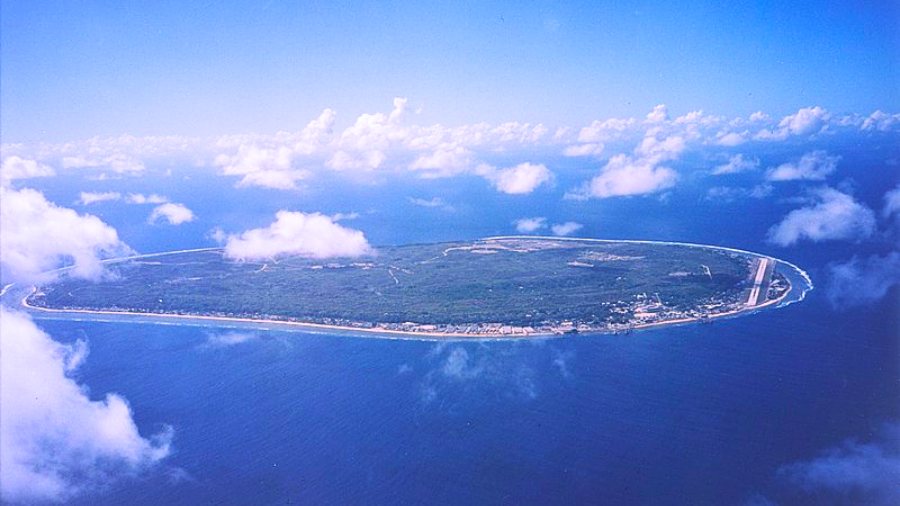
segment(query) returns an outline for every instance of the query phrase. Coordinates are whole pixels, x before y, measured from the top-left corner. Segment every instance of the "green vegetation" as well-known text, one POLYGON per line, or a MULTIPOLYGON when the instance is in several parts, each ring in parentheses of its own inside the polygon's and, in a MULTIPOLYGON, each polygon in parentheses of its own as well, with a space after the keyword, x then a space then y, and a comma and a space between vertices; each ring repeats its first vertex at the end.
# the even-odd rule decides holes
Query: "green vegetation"
POLYGON ((557 330, 562 326, 589 326, 589 330, 686 317, 700 317, 737 308, 746 301, 754 257, 715 249, 659 244, 512 238, 383 248, 373 258, 322 260, 295 257, 251 263, 224 259, 221 251, 176 253, 110 263, 111 279, 100 284, 68 279, 42 288, 29 299, 31 304, 50 308, 107 310, 265 318, 404 330, 403 322, 438 326, 438 332, 484 333, 484 324, 497 324, 540 331, 557 330))

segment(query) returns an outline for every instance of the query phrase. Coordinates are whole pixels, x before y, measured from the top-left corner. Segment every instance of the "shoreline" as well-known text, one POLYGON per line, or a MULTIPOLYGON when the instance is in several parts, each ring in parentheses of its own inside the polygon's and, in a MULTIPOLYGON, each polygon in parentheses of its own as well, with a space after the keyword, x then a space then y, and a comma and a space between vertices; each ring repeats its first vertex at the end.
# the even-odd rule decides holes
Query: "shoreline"
MULTIPOLYGON (((790 282, 788 289, 779 297, 754 306, 746 306, 724 312, 695 317, 680 318, 671 320, 632 324, 621 328, 599 329, 572 332, 538 331, 526 333, 471 333, 403 330, 391 330, 381 328, 281 320, 266 318, 247 318, 226 316, 179 314, 100 309, 61 309, 35 306, 28 303, 28 299, 38 290, 35 285, 20 301, 21 306, 32 312, 66 315, 101 315, 127 317, 146 317, 152 320, 172 322, 176 324, 189 320, 250 325, 254 324, 283 326, 303 330, 358 334, 387 338, 434 340, 500 340, 562 337, 567 335, 616 334, 661 327, 671 325, 680 325, 740 315, 782 303, 797 288, 790 282)), ((797 301, 802 301, 806 293, 814 288, 812 281, 808 274, 793 263, 745 250, 713 245, 667 241, 601 239, 539 236, 490 236, 478 240, 484 241, 505 240, 545 240, 579 242, 643 244, 658 244, 711 249, 770 259, 788 266, 796 271, 808 285, 797 301)), ((143 254, 103 260, 104 263, 155 257, 179 253, 222 250, 220 248, 197 248, 191 249, 143 254)), ((59 272, 72 268, 67 266, 49 272, 59 272)), ((11 284, 4 287, 4 294, 12 288, 11 284)), ((424 322, 417 325, 429 325, 424 322)))
MULTIPOLYGON (((606 330, 596 329, 571 333, 559 332, 536 332, 521 334, 481 334, 450 332, 432 332, 389 330, 382 329, 267 319, 244 318, 223 316, 178 314, 105 310, 45 308, 29 304, 27 299, 36 292, 37 286, 33 288, 21 301, 21 306, 30 311, 66 315, 76 315, 80 314, 137 317, 142 316, 162 321, 195 320, 214 322, 250 324, 262 324, 294 327, 300 330, 306 329, 346 333, 363 333, 376 336, 393 336, 404 339, 439 340, 445 339, 458 340, 513 340, 563 337, 569 335, 616 334, 674 325, 679 325, 699 322, 704 319, 700 317, 685 318, 632 325, 627 328, 606 330)), ((745 313, 750 313, 782 302, 793 290, 793 286, 779 297, 758 305, 714 314, 707 315, 706 320, 735 316, 745 313)))

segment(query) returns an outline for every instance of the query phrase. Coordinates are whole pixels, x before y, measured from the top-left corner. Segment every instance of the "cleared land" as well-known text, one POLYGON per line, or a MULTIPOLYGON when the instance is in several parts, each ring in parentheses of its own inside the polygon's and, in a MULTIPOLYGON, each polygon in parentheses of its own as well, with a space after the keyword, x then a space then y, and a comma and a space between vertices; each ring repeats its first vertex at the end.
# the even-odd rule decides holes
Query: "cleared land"
POLYGON ((34 308, 123 312, 284 321, 378 331, 461 336, 516 336, 570 332, 625 331, 639 327, 714 317, 753 309, 783 296, 791 288, 771 259, 743 252, 661 243, 611 242, 515 237, 464 242, 380 248, 377 256, 354 259, 320 260, 296 257, 273 259, 263 262, 236 262, 224 258, 220 250, 191 251, 142 257, 110 263, 111 279, 100 284, 68 279, 37 289, 26 301, 34 308))

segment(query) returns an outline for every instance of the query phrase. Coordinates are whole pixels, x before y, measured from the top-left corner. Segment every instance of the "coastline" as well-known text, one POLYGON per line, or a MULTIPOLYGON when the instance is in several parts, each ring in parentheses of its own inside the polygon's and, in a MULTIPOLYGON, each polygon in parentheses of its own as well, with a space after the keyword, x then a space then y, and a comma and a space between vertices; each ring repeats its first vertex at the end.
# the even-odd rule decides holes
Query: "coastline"
MULTIPOLYGON (((797 288, 790 281, 788 289, 776 299, 768 300, 761 304, 701 316, 626 325, 620 328, 592 329, 574 332, 546 331, 537 331, 522 333, 469 333, 404 330, 271 319, 267 318, 248 318, 225 316, 146 312, 100 309, 60 309, 35 306, 28 303, 28 299, 37 291, 38 286, 32 286, 29 292, 20 301, 21 306, 32 312, 66 315, 87 315, 137 317, 144 317, 162 322, 166 321, 180 324, 190 320, 214 323, 250 325, 270 325, 302 330, 363 335, 385 338, 436 340, 496 340, 553 338, 573 334, 591 335, 596 334, 612 334, 713 320, 717 318, 725 318, 753 312, 782 303, 797 288)), ((803 300, 806 292, 814 288, 808 273, 792 263, 750 251, 713 245, 666 241, 604 239, 538 236, 494 236, 481 239, 481 241, 504 240, 546 240, 578 242, 646 244, 658 244, 713 249, 757 257, 770 258, 777 263, 781 263, 795 270, 803 279, 808 287, 795 302, 803 300)), ((188 252, 216 251, 222 248, 198 248, 192 249, 134 255, 104 260, 105 263, 148 258, 188 252)), ((50 272, 61 272, 72 267, 64 267, 50 272)), ((5 294, 14 285, 3 286, 5 294)))
MULTIPOLYGON (((195 315, 126 311, 75 309, 58 309, 35 306, 28 303, 27 299, 36 292, 37 286, 33 288, 21 301, 21 305, 31 311, 56 314, 75 314, 145 317, 162 321, 168 320, 174 322, 190 320, 198 320, 211 322, 271 325, 292 327, 301 330, 308 329, 328 332, 355 333, 363 333, 377 337, 388 336, 406 339, 437 340, 447 339, 454 340, 512 340, 563 337, 570 334, 554 332, 536 332, 521 334, 481 334, 450 332, 408 331, 324 324, 259 318, 261 319, 205 315, 195 315)), ((702 321, 702 316, 633 325, 627 328, 606 330, 596 329, 576 333, 581 335, 604 334, 615 334, 635 330, 642 330, 672 325, 681 325, 702 321)), ((745 313, 750 313, 782 302, 794 289, 792 284, 789 289, 777 299, 769 300, 759 305, 708 315, 705 320, 735 316, 745 313)))

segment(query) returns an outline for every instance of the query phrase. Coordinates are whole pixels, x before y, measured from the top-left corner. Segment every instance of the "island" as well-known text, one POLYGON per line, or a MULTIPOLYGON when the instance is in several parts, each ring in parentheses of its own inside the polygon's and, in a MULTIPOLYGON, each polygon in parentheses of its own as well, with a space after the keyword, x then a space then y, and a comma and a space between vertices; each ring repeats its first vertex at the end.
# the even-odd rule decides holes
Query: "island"
POLYGON ((100 283, 74 279, 63 273, 57 282, 35 288, 22 302, 33 311, 77 312, 152 315, 163 317, 272 322, 368 332, 433 337, 505 338, 604 332, 621 332, 674 323, 703 322, 777 305, 794 289, 787 271, 797 267, 767 256, 735 249, 682 243, 519 236, 510 236, 458 242, 381 247, 368 257, 320 259, 292 256, 251 262, 228 259, 221 248, 144 255, 107 261, 108 278, 100 283))

